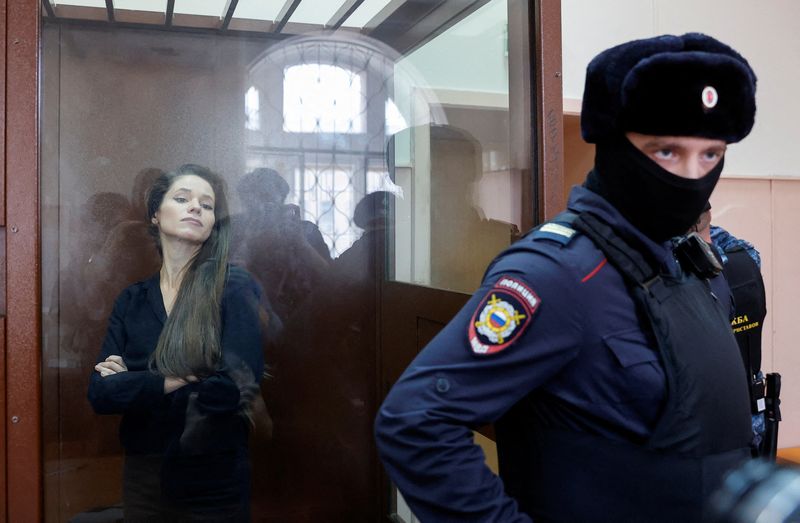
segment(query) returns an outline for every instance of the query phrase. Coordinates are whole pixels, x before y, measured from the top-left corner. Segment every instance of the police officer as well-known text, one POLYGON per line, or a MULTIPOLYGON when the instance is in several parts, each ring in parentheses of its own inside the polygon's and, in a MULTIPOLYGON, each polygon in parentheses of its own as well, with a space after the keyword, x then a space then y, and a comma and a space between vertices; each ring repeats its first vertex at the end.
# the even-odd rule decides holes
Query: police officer
POLYGON ((743 139, 753 127, 756 77, 745 59, 725 44, 699 33, 632 41, 599 54, 588 66, 581 123, 584 140, 596 144, 596 162, 583 187, 573 188, 566 212, 531 232, 498 256, 488 268, 479 291, 409 366, 380 407, 375 426, 379 453, 387 471, 422 522, 461 521, 701 521, 706 499, 728 471, 750 457, 751 430, 745 372, 728 320, 728 311, 709 289, 708 278, 716 273, 697 261, 709 250, 674 251, 672 237, 685 233, 699 216, 720 176, 726 145, 743 139), (501 478, 486 468, 481 450, 473 444, 471 429, 494 422, 501 478))

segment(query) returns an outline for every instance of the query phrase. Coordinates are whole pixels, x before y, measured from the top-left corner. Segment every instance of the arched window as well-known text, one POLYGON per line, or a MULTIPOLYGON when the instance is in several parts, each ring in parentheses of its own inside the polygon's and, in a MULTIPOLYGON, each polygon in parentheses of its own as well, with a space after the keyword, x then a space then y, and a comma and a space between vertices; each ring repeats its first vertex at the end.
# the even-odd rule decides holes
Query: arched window
POLYGON ((247 91, 245 95, 245 118, 246 116, 245 126, 247 130, 257 131, 260 130, 260 100, 259 91, 252 85, 247 91))
POLYGON ((366 129, 366 102, 364 93, 365 75, 339 66, 316 63, 307 63, 284 68, 283 130, 287 132, 306 133, 364 133, 366 129))
MULTIPOLYGON (((334 35, 304 35, 276 44, 251 62, 247 86, 254 86, 259 92, 259 129, 248 128, 245 145, 247 151, 246 166, 248 171, 260 167, 273 168, 284 178, 292 189, 285 202, 299 206, 304 219, 316 225, 334 258, 345 252, 364 231, 353 220, 356 205, 371 192, 385 191, 402 197, 402 189, 394 180, 395 152, 387 150, 394 135, 415 125, 445 121, 443 113, 437 104, 432 104, 430 91, 412 68, 393 50, 372 39, 345 32, 334 35)), ((402 159, 408 158, 408 132, 400 145, 402 159)))

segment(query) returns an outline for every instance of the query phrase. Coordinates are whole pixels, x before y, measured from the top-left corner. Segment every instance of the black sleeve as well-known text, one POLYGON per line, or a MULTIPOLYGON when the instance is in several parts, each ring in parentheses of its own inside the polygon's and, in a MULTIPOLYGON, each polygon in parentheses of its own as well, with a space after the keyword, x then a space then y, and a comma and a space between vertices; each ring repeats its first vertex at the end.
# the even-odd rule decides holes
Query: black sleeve
MULTIPOLYGON (((161 401, 164 393, 164 378, 147 370, 122 372, 102 378, 99 372, 92 370, 88 392, 88 400, 97 414, 120 414, 132 409, 148 409, 161 401)), ((107 331, 97 363, 104 361, 111 355, 119 355, 123 357, 127 336, 124 318, 131 300, 131 292, 128 288, 117 298, 109 322, 107 331)))

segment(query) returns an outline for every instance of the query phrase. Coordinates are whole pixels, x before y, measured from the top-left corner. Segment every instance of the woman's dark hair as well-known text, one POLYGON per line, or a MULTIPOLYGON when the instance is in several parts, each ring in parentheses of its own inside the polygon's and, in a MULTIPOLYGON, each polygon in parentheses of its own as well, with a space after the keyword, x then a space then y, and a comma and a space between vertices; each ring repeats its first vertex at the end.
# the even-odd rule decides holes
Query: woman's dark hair
POLYGON ((159 251, 163 256, 158 227, 151 222, 160 207, 166 194, 177 178, 188 175, 198 176, 210 184, 214 192, 215 200, 214 204, 215 222, 210 234, 195 257, 187 266, 172 310, 168 317, 151 360, 151 367, 163 376, 184 377, 191 375, 205 377, 216 371, 221 355, 221 321, 220 312, 222 295, 227 274, 230 239, 229 217, 224 180, 209 169, 198 165, 186 164, 171 172, 165 173, 157 178, 147 193, 147 222, 155 238, 159 251))

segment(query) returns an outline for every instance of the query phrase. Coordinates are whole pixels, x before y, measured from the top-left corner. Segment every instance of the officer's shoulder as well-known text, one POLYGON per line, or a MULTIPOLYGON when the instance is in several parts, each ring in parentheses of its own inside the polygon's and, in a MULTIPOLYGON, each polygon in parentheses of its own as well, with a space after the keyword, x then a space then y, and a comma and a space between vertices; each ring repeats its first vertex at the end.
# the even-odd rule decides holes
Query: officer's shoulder
POLYGON ((710 229, 710 234, 712 243, 727 255, 734 255, 743 250, 760 268, 761 264, 761 257, 760 253, 755 246, 746 240, 736 237, 723 228, 712 225, 710 229))
POLYGON ((536 227, 527 233, 524 238, 532 242, 557 245, 562 247, 566 247, 570 245, 576 237, 580 236, 579 232, 574 226, 574 222, 578 215, 567 211, 561 213, 551 220, 547 221, 536 227))
MULTIPOLYGON (((600 253, 593 242, 573 224, 579 215, 566 211, 532 229, 518 241, 514 245, 518 251, 529 251, 539 253, 563 261, 574 259, 578 260, 593 259, 600 253)), ((508 253, 513 253, 515 249, 511 248, 508 253)))
POLYGON ((515 269, 528 273, 544 274, 551 270, 551 275, 558 273, 566 277, 565 270, 573 276, 588 272, 598 264, 604 256, 589 238, 571 225, 571 222, 562 219, 560 215, 555 218, 530 231, 500 254, 490 267, 490 272, 515 269))

